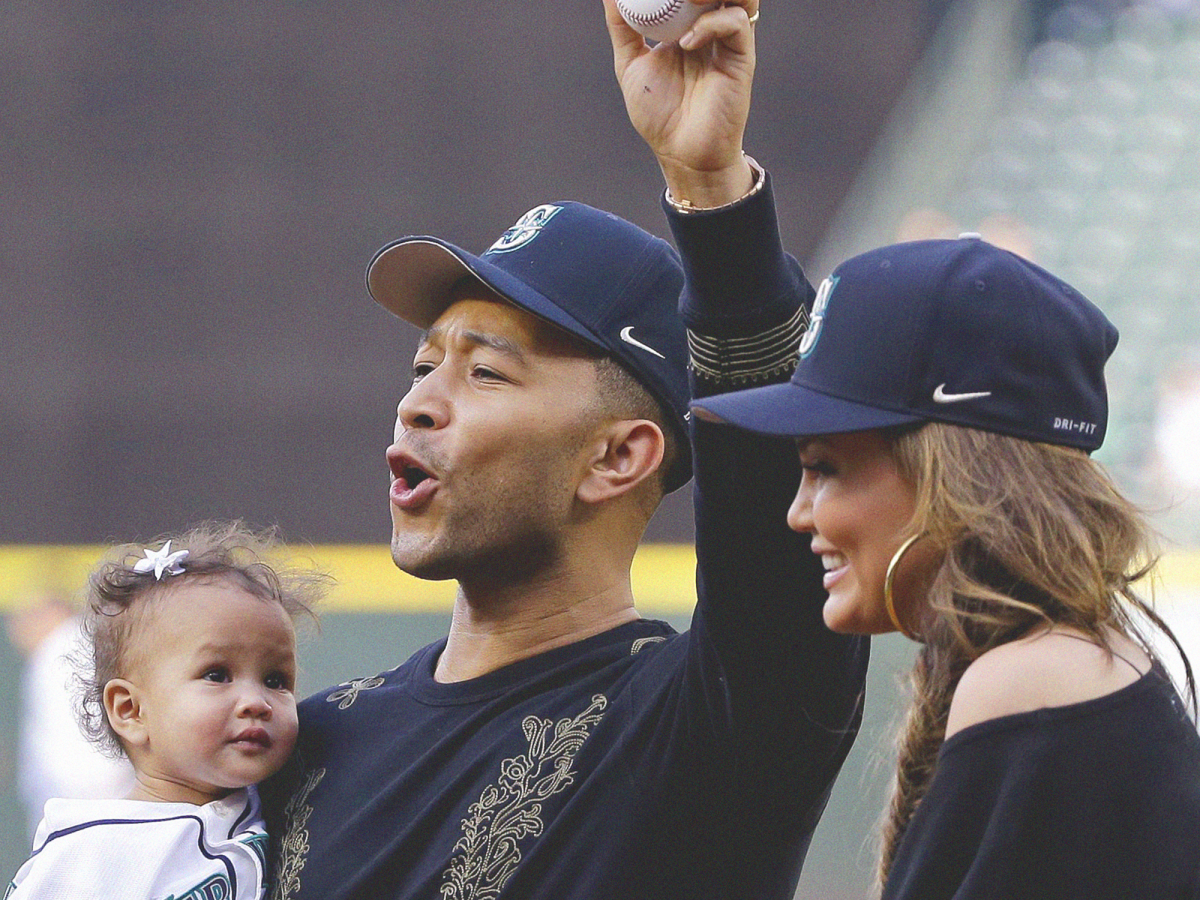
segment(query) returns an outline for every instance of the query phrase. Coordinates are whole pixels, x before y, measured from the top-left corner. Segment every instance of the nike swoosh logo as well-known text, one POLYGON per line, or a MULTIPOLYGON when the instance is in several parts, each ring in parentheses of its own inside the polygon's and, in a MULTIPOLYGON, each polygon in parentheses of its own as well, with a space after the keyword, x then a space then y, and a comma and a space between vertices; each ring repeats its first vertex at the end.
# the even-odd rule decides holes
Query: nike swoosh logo
POLYGON ((945 382, 935 388, 933 395, 933 399, 936 403, 943 404, 947 404, 956 403, 969 400, 984 398, 990 396, 992 392, 948 393, 944 392, 945 382))
POLYGON ((665 360, 667 358, 658 351, 635 339, 631 335, 634 326, 626 326, 620 332, 619 337, 625 342, 637 347, 665 360))

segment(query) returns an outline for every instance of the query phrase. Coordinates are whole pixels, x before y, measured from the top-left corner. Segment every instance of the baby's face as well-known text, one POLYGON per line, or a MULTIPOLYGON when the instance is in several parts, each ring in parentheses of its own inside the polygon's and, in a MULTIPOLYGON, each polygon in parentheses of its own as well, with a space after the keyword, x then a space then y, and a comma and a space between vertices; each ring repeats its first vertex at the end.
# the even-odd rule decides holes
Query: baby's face
POLYGON ((281 769, 293 749, 297 731, 295 684, 295 632, 290 618, 278 602, 256 597, 229 580, 184 582, 168 587, 144 618, 129 647, 130 680, 137 686, 144 740, 131 754, 141 783, 163 799, 202 804, 259 781, 281 769))

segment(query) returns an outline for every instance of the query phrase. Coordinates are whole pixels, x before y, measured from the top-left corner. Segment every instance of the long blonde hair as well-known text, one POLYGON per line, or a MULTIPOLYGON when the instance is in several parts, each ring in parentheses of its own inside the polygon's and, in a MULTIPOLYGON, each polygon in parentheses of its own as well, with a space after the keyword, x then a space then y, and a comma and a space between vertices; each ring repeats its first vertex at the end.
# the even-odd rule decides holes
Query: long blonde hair
POLYGON ((1121 495, 1102 467, 1081 451, 936 422, 894 435, 893 450, 900 471, 916 488, 915 534, 922 532, 944 554, 928 594, 929 609, 921 624, 922 645, 911 676, 913 699, 898 741, 899 756, 892 798, 883 823, 879 877, 885 883, 901 839, 932 778, 954 690, 968 665, 989 649, 1012 640, 1043 624, 1063 624, 1086 634, 1107 648, 1110 628, 1126 633, 1156 658, 1137 619, 1146 620, 1172 640, 1183 661, 1189 696, 1195 697, 1192 669, 1176 638, 1147 601, 1135 594, 1132 586, 1150 572, 1155 563, 1154 539, 1139 510, 1121 495))

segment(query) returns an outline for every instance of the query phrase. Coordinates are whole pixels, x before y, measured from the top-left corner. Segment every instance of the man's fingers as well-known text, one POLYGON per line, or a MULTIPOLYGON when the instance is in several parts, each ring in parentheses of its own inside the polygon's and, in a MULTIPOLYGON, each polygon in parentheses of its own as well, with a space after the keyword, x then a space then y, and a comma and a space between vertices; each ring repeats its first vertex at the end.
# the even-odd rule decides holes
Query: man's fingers
MULTIPOLYGON (((739 8, 744 9, 748 19, 752 19, 758 12, 760 5, 760 0, 725 0, 720 3, 720 8, 729 9, 734 9, 739 8)), ((712 0, 689 0, 689 2, 698 5, 706 5, 712 2, 712 0)))
POLYGON ((682 48, 689 51, 697 50, 716 41, 724 42, 734 52, 749 53, 753 46, 753 25, 749 19, 757 14, 758 0, 745 0, 745 2, 729 3, 722 7, 702 15, 689 32, 680 42, 682 48))
POLYGON ((603 0, 606 22, 613 48, 615 70, 619 77, 628 65, 647 50, 644 37, 630 26, 621 15, 614 0, 603 0))

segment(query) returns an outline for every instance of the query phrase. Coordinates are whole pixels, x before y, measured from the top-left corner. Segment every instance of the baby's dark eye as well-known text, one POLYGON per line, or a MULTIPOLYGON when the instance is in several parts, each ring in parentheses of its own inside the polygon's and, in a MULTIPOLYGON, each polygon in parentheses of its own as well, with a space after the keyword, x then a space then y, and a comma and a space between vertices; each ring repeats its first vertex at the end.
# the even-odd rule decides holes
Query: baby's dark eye
POLYGON ((287 675, 283 673, 270 673, 264 680, 265 686, 273 690, 291 690, 291 678, 287 675))
POLYGON ((203 680, 218 683, 223 683, 229 681, 229 675, 228 670, 223 667, 216 666, 205 670, 201 677, 203 680))

